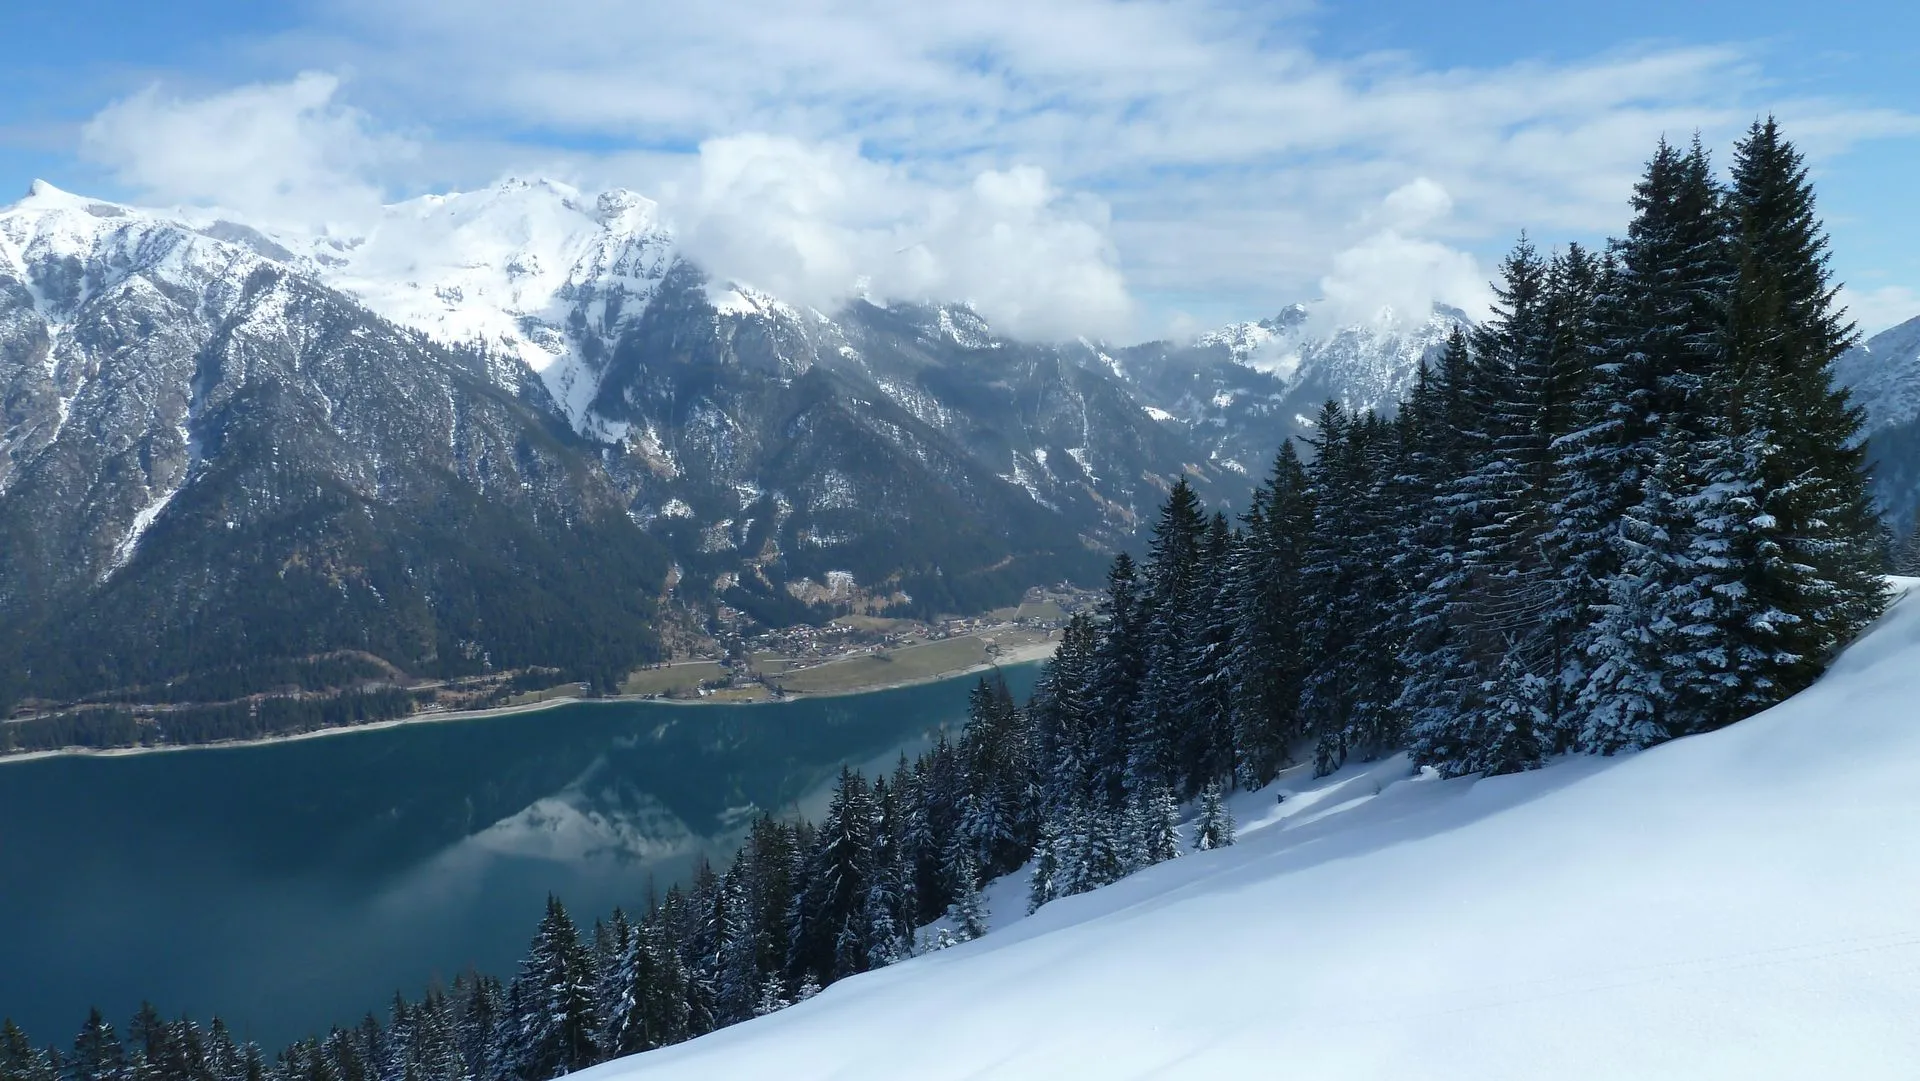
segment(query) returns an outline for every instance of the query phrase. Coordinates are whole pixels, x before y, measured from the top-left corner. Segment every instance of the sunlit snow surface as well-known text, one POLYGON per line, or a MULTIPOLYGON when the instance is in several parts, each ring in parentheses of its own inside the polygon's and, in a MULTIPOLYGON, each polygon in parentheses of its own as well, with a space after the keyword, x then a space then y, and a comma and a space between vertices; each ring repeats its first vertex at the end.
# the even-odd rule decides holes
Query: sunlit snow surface
POLYGON ((1317 782, 1297 772, 1236 802, 1241 843, 1220 853, 1194 854, 1024 919, 1018 881, 989 892, 996 930, 983 940, 837 984, 812 1001, 689 1044, 597 1067, 592 1081, 686 1079, 1207 1078, 1909 1078, 1920 1075, 1920 629, 1920 597, 1908 596, 1810 692, 1724 731, 1613 759, 1577 758, 1525 776, 1443 782, 1409 776, 1404 759, 1353 767, 1317 782))

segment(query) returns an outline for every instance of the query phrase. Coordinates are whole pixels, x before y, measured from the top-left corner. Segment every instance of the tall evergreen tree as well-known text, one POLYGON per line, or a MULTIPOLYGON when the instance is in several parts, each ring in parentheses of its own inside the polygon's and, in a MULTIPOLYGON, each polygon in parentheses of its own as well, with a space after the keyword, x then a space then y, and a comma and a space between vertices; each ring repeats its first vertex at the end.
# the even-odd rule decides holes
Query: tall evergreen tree
POLYGON ((816 837, 808 863, 806 892, 796 899, 799 909, 789 970, 803 980, 809 973, 823 985, 868 969, 871 943, 862 917, 872 876, 873 814, 870 791, 864 777, 845 766, 816 837))
POLYGON ((1183 734, 1195 720, 1186 713, 1194 701, 1188 683, 1196 643, 1188 636, 1202 600, 1202 557, 1208 523, 1195 492, 1183 476, 1174 484, 1154 526, 1144 577, 1144 669, 1129 742, 1125 788, 1136 801, 1160 786, 1180 783, 1183 734))
POLYGON ((1099 632, 1089 713, 1093 728, 1089 735, 1089 773, 1099 804, 1114 811, 1125 807, 1130 750, 1147 662, 1147 619, 1150 609, 1142 595, 1135 563, 1124 550, 1116 555, 1107 577, 1106 593, 1099 610, 1099 632))
POLYGON ((1477 466, 1484 443, 1474 407, 1475 364, 1465 334, 1456 329, 1442 352, 1437 369, 1421 379, 1409 407, 1412 445, 1406 469, 1424 495, 1410 516, 1400 545, 1408 590, 1402 602, 1406 639, 1401 652, 1403 680, 1397 706, 1407 724, 1409 747, 1415 762, 1450 776, 1478 769, 1478 755, 1471 721, 1481 707, 1485 678, 1472 645, 1469 613, 1471 570, 1468 560, 1473 533, 1480 521, 1471 502, 1458 496, 1455 486, 1477 466))
POLYGON ((1211 782, 1235 777, 1230 663, 1237 609, 1232 601, 1231 571, 1237 541, 1223 514, 1210 517, 1205 535, 1197 553, 1193 598, 1183 618, 1184 662, 1178 725, 1173 729, 1176 770, 1174 781, 1182 795, 1195 795, 1211 782))
POLYGON ((506 1019, 507 1045, 504 1065, 509 1075, 524 1081, 542 1081, 586 1068, 598 1060, 595 1039, 603 1025, 595 1010, 597 980, 588 951, 560 900, 549 896, 547 908, 514 987, 513 1004, 506 1019))
POLYGON ((1576 649, 1592 660, 1614 653, 1610 663, 1597 663, 1578 695, 1589 726, 1618 726, 1650 687, 1666 697, 1660 727, 1669 737, 1701 728, 1700 697, 1686 685, 1702 686, 1734 643, 1698 609, 1727 586, 1723 567, 1697 562, 1692 512, 1709 483, 1694 452, 1726 434, 1724 376, 1729 366, 1726 298, 1735 274, 1727 221, 1706 154, 1697 141, 1685 155, 1663 141, 1634 192, 1635 218, 1617 252, 1617 268, 1597 303, 1601 328, 1597 363, 1583 412, 1588 425, 1567 444, 1570 485, 1565 514, 1578 524, 1569 531, 1575 545, 1608 549, 1605 558, 1587 561, 1607 614, 1576 638, 1576 649), (1654 671, 1629 675, 1619 654, 1621 633, 1663 640, 1654 671), (1635 612, 1655 620, 1647 626, 1621 626, 1635 612), (1625 604, 1620 596, 1648 590, 1656 593, 1625 604))
POLYGON ((1747 621, 1739 630, 1745 645, 1763 658, 1752 682, 1765 685, 1742 706, 1762 708, 1807 686, 1832 655, 1878 615, 1885 602, 1878 567, 1879 527, 1868 492, 1860 411, 1833 378, 1833 364, 1858 338, 1837 302, 1838 286, 1830 281, 1828 244, 1804 161, 1771 117, 1756 123, 1736 147, 1727 201, 1738 259, 1728 312, 1730 362, 1728 426, 1751 465, 1755 512, 1747 524, 1762 557, 1750 560, 1740 581, 1747 621))
POLYGON ((1231 683, 1231 706, 1238 781, 1249 788, 1266 784, 1291 760, 1290 746, 1305 734, 1299 704, 1306 657, 1302 639, 1303 603, 1302 565, 1314 522, 1307 476, 1291 440, 1283 444, 1266 483, 1256 491, 1244 518, 1245 540, 1235 548, 1229 570, 1229 596, 1234 606, 1233 638, 1226 667, 1231 683))

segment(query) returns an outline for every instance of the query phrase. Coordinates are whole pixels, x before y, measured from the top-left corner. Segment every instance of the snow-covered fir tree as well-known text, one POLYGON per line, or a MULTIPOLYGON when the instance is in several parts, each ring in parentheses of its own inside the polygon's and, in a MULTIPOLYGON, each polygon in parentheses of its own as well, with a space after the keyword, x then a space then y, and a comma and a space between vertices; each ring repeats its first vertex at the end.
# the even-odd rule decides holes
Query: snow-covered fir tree
POLYGON ((1235 839, 1235 826, 1230 809, 1226 805, 1221 785, 1217 781, 1209 784, 1201 794, 1198 814, 1194 826, 1195 837, 1194 846, 1196 850, 1208 851, 1232 845, 1235 839))

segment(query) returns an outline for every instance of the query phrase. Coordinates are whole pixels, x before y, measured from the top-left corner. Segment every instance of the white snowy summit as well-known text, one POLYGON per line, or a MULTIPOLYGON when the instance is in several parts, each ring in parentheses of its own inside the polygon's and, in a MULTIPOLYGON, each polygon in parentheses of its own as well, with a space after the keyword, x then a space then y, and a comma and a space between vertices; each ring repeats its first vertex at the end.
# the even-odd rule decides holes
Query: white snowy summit
POLYGON ((361 235, 304 238, 303 261, 320 280, 353 296, 383 316, 447 342, 474 343, 523 362, 536 373, 577 430, 593 427, 588 411, 608 355, 623 330, 644 311, 674 259, 673 243, 652 200, 622 189, 590 196, 557 181, 508 179, 480 191, 424 196, 384 207, 377 221, 361 235))
POLYGON ((1103 889, 1055 901, 1023 919, 1024 883, 1003 880, 987 894, 991 931, 981 939, 838 982, 812 1000, 677 1046, 595 1067, 581 1081, 777 1078, 787 1081, 1312 1078, 1318 1081, 1842 1078, 1911 1079, 1920 1047, 1920 788, 1910 782, 1920 745, 1911 704, 1920 694, 1920 595, 1910 595, 1806 693, 1735 726, 1622 757, 1577 757, 1535 772, 1478 780, 1411 775, 1402 756, 1314 780, 1296 770, 1237 802, 1238 843, 1157 865, 1103 889))

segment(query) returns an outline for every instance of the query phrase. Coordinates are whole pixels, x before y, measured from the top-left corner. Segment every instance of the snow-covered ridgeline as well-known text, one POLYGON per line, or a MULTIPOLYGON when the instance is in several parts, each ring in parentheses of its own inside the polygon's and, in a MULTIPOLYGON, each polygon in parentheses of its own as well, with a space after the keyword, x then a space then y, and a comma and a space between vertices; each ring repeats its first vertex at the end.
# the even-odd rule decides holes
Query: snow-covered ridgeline
POLYGON ((0 212, 0 266, 27 285, 42 316, 55 327, 90 295, 134 271, 199 285, 228 275, 238 284, 251 263, 275 262, 353 296, 378 314, 450 344, 477 343, 536 371, 575 426, 585 431, 600 372, 588 354, 605 353, 623 326, 643 312, 674 259, 673 244, 653 202, 631 192, 611 191, 592 198, 558 182, 508 180, 476 192, 426 196, 383 207, 376 219, 350 234, 256 230, 214 210, 139 208, 84 198, 36 181, 28 197, 0 212), (50 261, 81 269, 68 292, 52 296, 30 271, 29 263, 50 261))
POLYGON ((1868 431, 1895 426, 1920 416, 1920 315, 1913 319, 1878 334, 1845 354, 1835 365, 1839 381, 1850 388, 1854 400, 1866 409, 1868 431))
POLYGON ((1920 1053, 1920 891, 1920 791, 1909 782, 1920 752, 1910 704, 1920 693, 1920 597, 1908 596, 1809 692, 1740 725, 1619 758, 1576 758, 1534 773, 1483 780, 1414 777, 1399 758, 1312 780, 1297 772, 1236 801, 1240 843, 1153 867, 1113 886, 1055 902, 1023 920, 1023 883, 1004 879, 987 895, 994 930, 984 939, 840 982, 810 1001, 673 1048, 596 1067, 590 1080, 780 1076, 784 1081, 1071 1077, 1560 1078, 1906 1078, 1920 1053))

